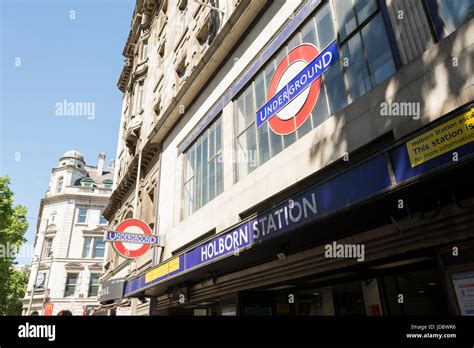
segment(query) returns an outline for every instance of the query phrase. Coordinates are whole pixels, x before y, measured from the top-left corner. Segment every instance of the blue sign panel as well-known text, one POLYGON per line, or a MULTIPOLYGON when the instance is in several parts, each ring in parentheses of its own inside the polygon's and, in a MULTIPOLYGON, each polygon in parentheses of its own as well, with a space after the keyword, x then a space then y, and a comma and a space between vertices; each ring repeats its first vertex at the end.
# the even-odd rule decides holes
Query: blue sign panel
POLYGON ((388 169, 384 155, 380 155, 342 174, 337 176, 294 198, 265 213, 261 214, 250 222, 253 236, 255 241, 266 240, 287 232, 346 206, 360 201, 390 186, 391 182, 388 169))
POLYGON ((127 283, 125 294, 135 292, 149 285, 158 283, 173 275, 198 267, 217 260, 220 258, 251 246, 259 242, 273 238, 332 213, 340 209, 368 198, 386 188, 390 187, 391 182, 388 168, 384 153, 367 161, 319 185, 314 187, 266 212, 260 214, 255 218, 203 244, 180 256, 179 268, 171 273, 158 277, 147 283, 145 274, 127 283))
POLYGON ((249 246, 253 243, 252 235, 250 232, 250 227, 248 223, 246 223, 227 233, 217 237, 208 242, 201 245, 190 251, 185 254, 186 270, 206 263, 223 256, 232 253, 249 246))
POLYGON ((335 40, 321 53, 312 61, 282 89, 275 94, 264 106, 257 111, 256 116, 256 125, 259 127, 282 109, 315 81, 339 59, 339 53, 337 43, 335 40))

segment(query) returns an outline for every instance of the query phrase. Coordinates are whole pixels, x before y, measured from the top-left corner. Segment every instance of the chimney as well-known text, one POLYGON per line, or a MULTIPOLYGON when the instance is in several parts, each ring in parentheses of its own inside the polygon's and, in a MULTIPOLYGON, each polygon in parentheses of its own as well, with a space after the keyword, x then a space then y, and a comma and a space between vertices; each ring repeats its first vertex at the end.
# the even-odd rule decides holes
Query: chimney
POLYGON ((103 174, 105 158, 107 156, 103 153, 100 153, 98 157, 97 172, 98 175, 101 176, 103 174))

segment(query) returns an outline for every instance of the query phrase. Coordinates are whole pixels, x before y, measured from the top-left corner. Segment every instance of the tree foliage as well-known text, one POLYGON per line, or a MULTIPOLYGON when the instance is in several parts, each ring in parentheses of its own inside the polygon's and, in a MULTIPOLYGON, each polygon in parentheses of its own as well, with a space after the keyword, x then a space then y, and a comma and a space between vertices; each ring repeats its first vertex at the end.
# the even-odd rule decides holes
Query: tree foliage
POLYGON ((13 269, 16 253, 19 249, 25 240, 24 235, 28 227, 26 220, 26 207, 19 205, 14 205, 13 198, 14 195, 9 186, 11 180, 7 177, 0 177, 0 315, 8 315, 21 314, 21 302, 19 302, 25 293, 28 276, 24 272, 13 269))
POLYGON ((7 296, 5 299, 5 304, 2 303, 2 310, 4 315, 21 315, 23 305, 21 300, 25 294, 27 286, 29 275, 28 271, 11 268, 10 271, 10 276, 7 285, 7 296))

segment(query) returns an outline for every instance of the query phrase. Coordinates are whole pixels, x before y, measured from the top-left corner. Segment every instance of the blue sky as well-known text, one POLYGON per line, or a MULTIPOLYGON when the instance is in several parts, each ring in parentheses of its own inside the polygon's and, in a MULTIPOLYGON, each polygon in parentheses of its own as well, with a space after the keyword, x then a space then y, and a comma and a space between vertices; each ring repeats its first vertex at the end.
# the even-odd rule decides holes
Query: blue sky
MULTIPOLYGON (((0 128, 0 175, 8 175, 11 179, 11 187, 15 194, 15 203, 25 205, 28 209, 28 216, 36 219, 40 202, 47 189, 51 168, 58 164, 59 158, 67 150, 76 149, 84 155, 88 164, 95 165, 100 152, 106 153, 108 162, 115 157, 121 107, 121 93, 116 86, 123 64, 122 52, 130 27, 130 21, 134 6, 134 0, 41 0, 0 0, 1 8, 0 49, 1 53, 0 128), (95 103, 95 118, 84 116, 56 116, 56 103, 62 103, 64 99, 70 102, 95 103)), ((33 244, 36 223, 35 219, 29 219, 30 227, 26 235, 29 244, 33 244)), ((18 257, 19 264, 31 263, 29 257, 18 257)))

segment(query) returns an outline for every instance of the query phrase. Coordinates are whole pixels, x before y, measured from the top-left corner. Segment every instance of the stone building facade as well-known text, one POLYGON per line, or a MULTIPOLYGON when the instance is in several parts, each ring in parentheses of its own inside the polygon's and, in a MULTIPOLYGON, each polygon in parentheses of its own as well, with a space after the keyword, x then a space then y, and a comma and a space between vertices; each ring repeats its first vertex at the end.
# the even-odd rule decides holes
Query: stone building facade
POLYGON ((154 233, 165 236, 165 245, 136 260, 126 260, 111 252, 107 261, 108 279, 118 276, 126 279, 124 297, 131 299, 133 314, 339 314, 391 315, 417 313, 417 308, 425 308, 427 313, 464 313, 457 293, 458 285, 472 271, 472 256, 457 264, 447 253, 454 247, 472 254, 472 190, 465 184, 467 170, 472 169, 472 134, 450 142, 449 148, 441 143, 454 137, 451 133, 433 145, 417 148, 434 134, 443 134, 457 122, 464 125, 462 132, 471 132, 473 91, 473 1, 460 1, 457 7, 447 0, 405 1, 400 0, 346 1, 210 1, 205 3, 190 1, 137 1, 124 54, 127 60, 118 85, 124 93, 114 192, 104 214, 114 226, 130 216, 141 219, 153 227, 154 233), (324 248, 332 243, 365 245, 364 261, 325 256, 324 248), (319 60, 330 51, 333 62, 307 89, 301 87, 311 76, 305 69, 326 64, 319 60), (406 288, 410 302, 403 307, 394 303, 394 289, 406 288), (261 109, 270 114, 281 102, 281 107, 266 119, 258 120, 261 109), (273 98, 287 87, 290 96, 281 93, 280 100, 273 98), (302 90, 292 97, 291 88, 302 90), (287 302, 290 293, 297 302, 287 302), (432 286, 441 284, 437 293, 432 286))
POLYGON ((105 155, 100 153, 96 167, 86 164, 83 155, 75 150, 67 152, 61 157, 57 166, 53 168, 46 196, 40 202, 35 243, 35 254, 31 268, 27 291, 23 300, 23 314, 28 315, 34 313, 44 314, 45 303, 52 311, 48 315, 55 315, 63 310, 68 310, 74 315, 82 315, 98 305, 99 278, 103 270, 103 262, 105 255, 105 243, 102 238, 107 228, 107 221, 101 216, 112 192, 113 174, 113 163, 109 166, 105 164, 105 155))

